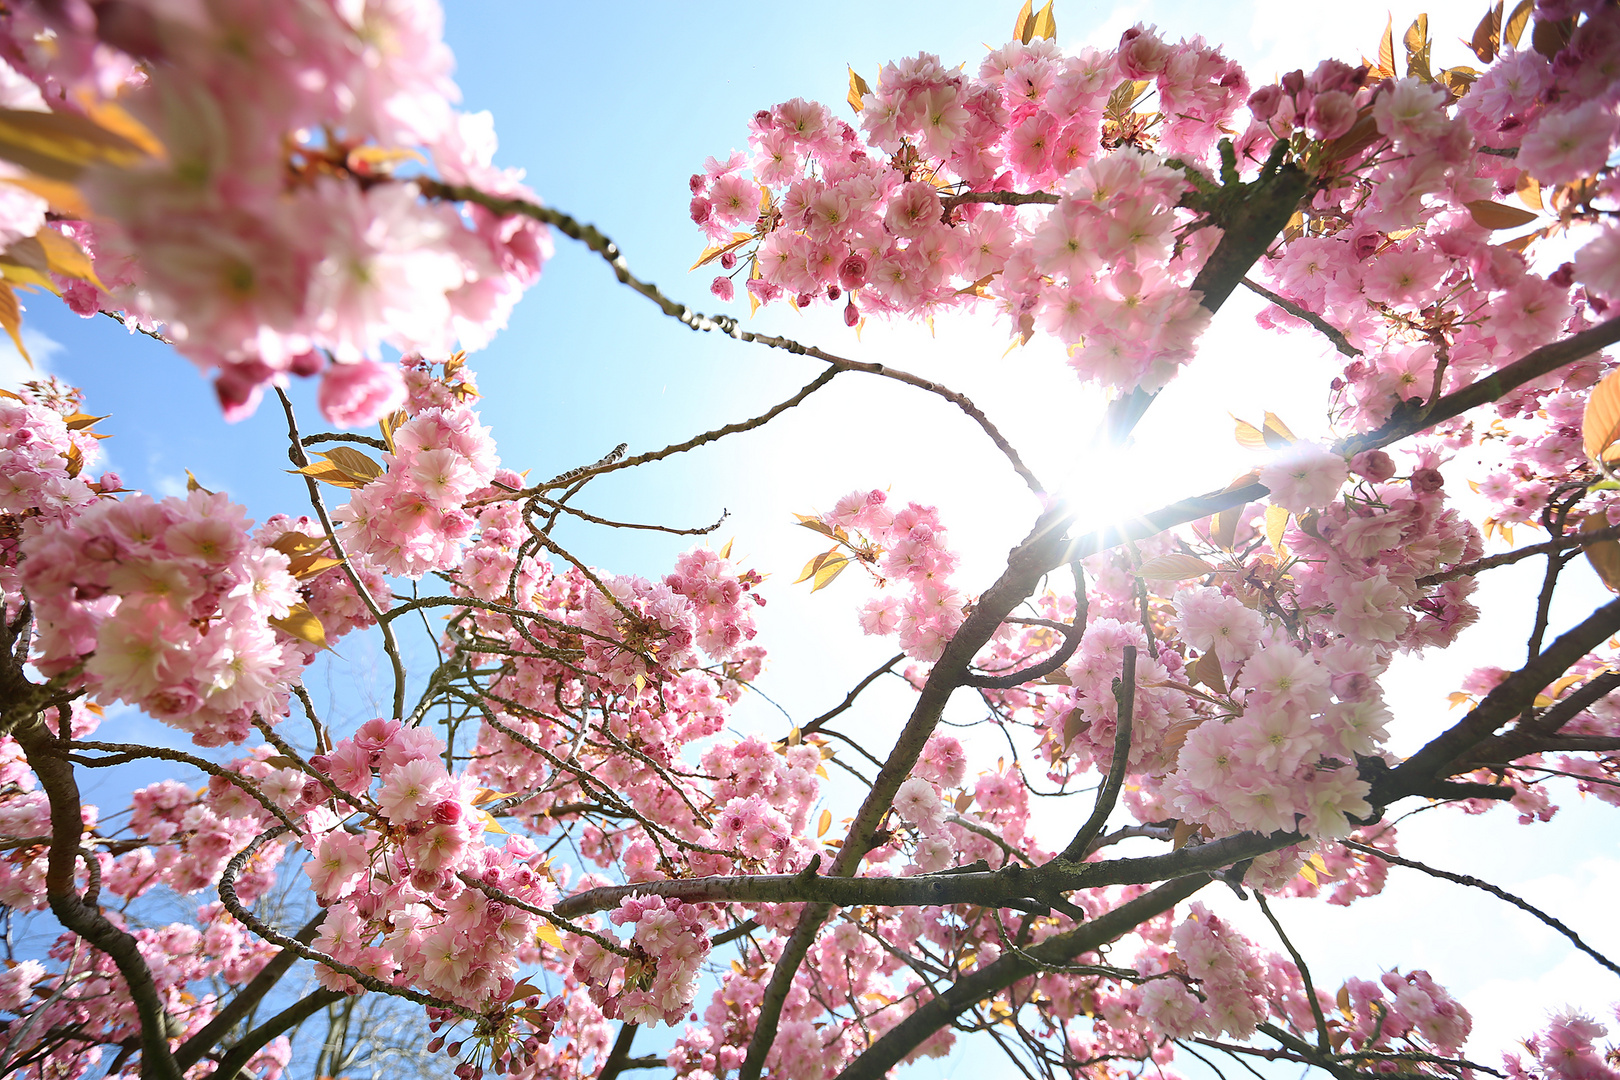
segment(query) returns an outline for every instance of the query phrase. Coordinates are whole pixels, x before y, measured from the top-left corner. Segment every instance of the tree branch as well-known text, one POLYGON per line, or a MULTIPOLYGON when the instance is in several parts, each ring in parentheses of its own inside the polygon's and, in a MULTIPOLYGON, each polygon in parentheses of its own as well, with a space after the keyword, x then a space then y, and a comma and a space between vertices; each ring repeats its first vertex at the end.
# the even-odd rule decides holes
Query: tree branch
POLYGON ((1589 946, 1567 925, 1519 897, 1480 879, 1442 870, 1346 839, 1339 841, 1344 846, 1393 864, 1415 869, 1434 877, 1483 890, 1532 915, 1567 938, 1575 947, 1615 974, 1620 976, 1620 966, 1589 946))
POLYGON ((1133 930, 1142 922, 1172 908, 1213 880, 1208 874, 1198 874, 1165 883, 1071 931, 1053 936, 1029 948, 1005 952, 998 960, 957 980, 948 990, 917 1008, 841 1072, 836 1080, 879 1080, 903 1058, 954 1017, 1019 980, 1040 972, 1042 965, 1062 964, 1081 954, 1093 951, 1133 930))
POLYGON ((1092 813, 1059 857, 1077 864, 1085 859, 1092 843, 1101 833, 1122 789, 1129 760, 1134 709, 1137 649, 1132 645, 1123 646, 1122 674, 1115 687, 1118 717, 1110 770, 1092 813))

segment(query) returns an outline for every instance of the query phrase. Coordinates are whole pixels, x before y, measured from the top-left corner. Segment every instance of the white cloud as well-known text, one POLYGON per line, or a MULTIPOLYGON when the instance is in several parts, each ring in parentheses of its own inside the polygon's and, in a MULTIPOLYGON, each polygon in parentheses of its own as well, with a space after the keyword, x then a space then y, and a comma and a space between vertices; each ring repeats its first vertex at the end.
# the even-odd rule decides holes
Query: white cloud
POLYGON ((24 343, 33 362, 32 366, 25 360, 7 334, 0 334, 0 387, 14 388, 28 381, 41 378, 51 373, 53 358, 64 346, 43 333, 25 325, 22 332, 24 343))

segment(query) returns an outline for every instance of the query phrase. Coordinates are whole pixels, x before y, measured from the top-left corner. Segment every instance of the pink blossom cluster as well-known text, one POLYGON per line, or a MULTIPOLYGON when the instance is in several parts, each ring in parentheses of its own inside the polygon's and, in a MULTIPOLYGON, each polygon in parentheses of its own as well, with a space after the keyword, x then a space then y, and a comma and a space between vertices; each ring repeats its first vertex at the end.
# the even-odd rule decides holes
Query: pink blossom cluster
POLYGON ((853 492, 839 500, 834 509, 820 520, 831 533, 854 531, 867 539, 856 541, 855 558, 874 569, 882 585, 898 581, 907 586, 906 596, 888 593, 862 605, 860 625, 867 635, 886 635, 898 632, 901 648, 909 655, 924 661, 936 660, 964 617, 965 598, 949 581, 960 559, 948 545, 948 532, 940 522, 937 509, 912 502, 899 511, 889 508, 887 493, 875 489, 869 492, 853 492))
MULTIPOLYGON (((446 183, 475 185, 494 195, 532 198, 517 172, 492 166, 495 140, 489 114, 459 114, 439 6, 433 1, 247 5, 216 0, 180 11, 144 1, 113 14, 34 3, 17 4, 7 20, 0 57, 60 110, 75 100, 95 108, 112 97, 145 129, 137 140, 148 153, 141 162, 93 168, 82 182, 95 221, 72 226, 73 238, 93 253, 107 294, 88 281, 74 282, 66 298, 82 314, 119 309, 146 325, 158 325, 203 370, 219 369, 216 386, 229 416, 251 411, 265 385, 326 370, 320 404, 335 423, 370 423, 397 397, 398 373, 373 362, 380 345, 447 353, 458 338, 470 348, 485 344, 550 253, 546 229, 535 222, 423 199, 418 184, 393 173, 402 161, 431 162, 446 183)), ((29 236, 39 208, 18 199, 6 229, 29 236)))
MULTIPOLYGON (((36 1077, 50 1075, 76 1080, 116 1058, 121 1040, 140 1030, 136 1008, 114 963, 106 954, 86 947, 70 934, 64 934, 52 945, 49 955, 63 966, 53 973, 37 960, 26 960, 0 973, 0 1010, 19 1016, 0 1027, 0 1050, 12 1061, 21 1061, 52 1032, 71 1027, 78 1035, 69 1048, 51 1051, 48 1070, 31 1061, 21 1075, 36 1077)), ((197 910, 197 927, 181 923, 132 930, 140 954, 146 960, 162 1004, 175 1023, 174 1037, 182 1040, 196 1033, 215 1015, 223 1000, 219 989, 244 987, 277 951, 250 933, 216 903, 197 910)), ((255 1053, 245 1068, 261 1080, 278 1080, 291 1058, 289 1039, 280 1035, 255 1053)))
POLYGON ((344 550, 363 553, 374 567, 386 573, 417 578, 430 571, 447 569, 458 564, 476 521, 463 504, 493 479, 499 461, 487 428, 478 425, 476 412, 460 404, 420 411, 392 432, 392 450, 383 455, 386 471, 358 489, 347 504, 333 511, 344 550))
MULTIPOLYGON (((279 793, 264 782, 259 787, 283 808, 301 816, 301 843, 310 856, 303 870, 328 913, 313 947, 386 982, 400 978, 443 999, 482 1009, 504 1000, 514 987, 518 964, 537 960, 535 907, 553 902, 557 893, 536 847, 521 837, 509 837, 501 848, 483 843, 485 815, 474 805, 471 778, 451 776, 444 767, 444 745, 432 732, 377 718, 309 762, 325 782, 300 772, 279 793), (348 797, 338 799, 345 817, 361 812, 365 819, 352 831, 326 804, 333 795, 326 783, 348 797), (323 806, 306 809, 308 797, 324 793, 323 806)), ((322 983, 339 990, 356 988, 348 975, 323 967, 322 983)))
MULTIPOLYGON (((335 566, 300 579, 300 594, 311 613, 322 625, 326 640, 330 645, 355 630, 371 627, 376 621, 347 572, 335 566)), ((336 558, 330 543, 315 542, 324 530, 319 521, 306 515, 295 517, 277 513, 266 519, 253 534, 257 542, 271 546, 291 533, 315 543, 304 555, 324 559, 336 558)), ((385 611, 392 605, 385 577, 364 553, 345 551, 347 569, 358 577, 366 592, 379 609, 385 611)))
MULTIPOLYGON (((1620 1075, 1620 1068, 1616 1067, 1616 1049, 1612 1046, 1600 1048, 1596 1041, 1608 1033, 1608 1028, 1583 1012, 1571 1008, 1552 1017, 1544 1029, 1522 1042, 1529 1057, 1528 1062, 1517 1053, 1504 1054, 1505 1067, 1511 1080, 1613 1080, 1620 1075)), ((1620 1008, 1615 1008, 1615 1015, 1620 1018, 1620 1008)))
POLYGON ((632 895, 609 914, 613 925, 635 924, 628 958, 610 952, 591 940, 583 941, 576 952, 573 975, 582 986, 589 986, 591 1000, 601 1007, 605 1016, 640 1024, 675 1023, 686 1013, 696 995, 699 968, 710 949, 708 927, 713 917, 708 905, 683 904, 679 899, 632 895))
POLYGON ((1175 978, 1162 978, 1141 985, 1139 1009, 1154 1031, 1174 1039, 1196 1034, 1216 1036, 1226 1034, 1238 1039, 1248 1038, 1269 1015, 1267 964, 1254 945, 1201 903, 1194 902, 1187 917, 1173 932, 1174 955, 1200 993, 1196 997, 1187 984, 1175 978))
MULTIPOLYGON (((1477 585, 1470 575, 1428 586, 1422 579, 1455 566, 1475 561, 1484 553, 1479 531, 1447 502, 1436 454, 1420 452, 1404 482, 1361 482, 1308 521, 1300 521, 1285 533, 1285 545, 1302 561, 1293 569, 1298 607, 1323 612, 1322 622, 1358 645, 1381 651, 1449 645, 1460 631, 1478 620, 1478 609, 1469 599, 1477 585)), ((1386 481, 1393 479, 1394 462, 1382 454, 1374 465, 1360 458, 1357 466, 1386 481)))
POLYGON ((245 739, 255 715, 272 722, 286 712, 287 687, 298 678, 308 659, 298 640, 271 625, 270 619, 284 619, 301 599, 286 556, 253 540, 244 509, 225 496, 200 490, 158 502, 142 494, 95 503, 67 522, 41 519, 29 529, 22 546, 22 583, 37 613, 36 665, 45 674, 81 678, 102 702, 125 701, 190 734, 199 745, 216 746, 245 739))
POLYGON ((1425 971, 1416 969, 1403 975, 1397 971, 1385 972, 1376 982, 1352 977, 1346 983, 1350 1037, 1357 1048, 1378 1049, 1404 1044, 1409 1048, 1449 1056, 1458 1054, 1473 1027, 1470 1013, 1425 971))
POLYGON ((1140 24, 1125 33, 1115 53, 1086 49, 1069 58, 1047 41, 1014 42, 989 53, 974 76, 948 69, 929 53, 883 67, 876 87, 861 100, 861 136, 821 105, 797 99, 757 113, 750 126, 751 158, 737 153, 692 178, 691 216, 715 245, 724 271, 711 290, 724 300, 734 296, 733 277, 747 267, 746 287, 756 301, 841 302, 851 326, 865 313, 921 316, 990 299, 1025 339, 1039 327, 1072 346, 1073 364, 1082 377, 1114 386, 1162 386, 1188 358, 1209 316, 1186 287, 1216 238, 1213 230, 1177 236, 1192 217, 1175 209, 1189 185, 1184 174, 1139 149, 1154 145, 1202 166, 1249 91, 1243 71, 1198 38, 1171 45, 1140 24), (1132 79, 1157 91, 1160 113, 1130 111, 1140 89, 1132 79), (1008 198, 1005 207, 986 206, 977 196, 1008 198))
POLYGON ((92 484, 84 470, 98 461, 100 454, 96 438, 69 428, 61 410, 10 393, 0 397, 0 515, 15 517, 35 512, 60 519, 94 502, 100 490, 117 488, 117 476, 109 474, 110 484, 92 484))

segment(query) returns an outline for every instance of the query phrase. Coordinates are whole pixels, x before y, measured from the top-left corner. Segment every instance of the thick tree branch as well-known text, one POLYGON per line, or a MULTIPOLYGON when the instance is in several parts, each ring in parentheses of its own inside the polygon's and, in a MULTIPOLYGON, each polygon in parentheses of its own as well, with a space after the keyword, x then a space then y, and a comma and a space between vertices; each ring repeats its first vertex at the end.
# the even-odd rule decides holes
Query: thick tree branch
POLYGON ((52 911, 63 926, 111 957, 125 981, 140 1020, 141 1076, 165 1080, 180 1080, 182 1074, 171 1054, 168 1039, 170 1022, 150 971, 133 936, 112 924, 98 908, 86 903, 77 892, 76 878, 83 824, 81 799, 71 763, 41 717, 19 724, 13 733, 49 800, 52 839, 47 860, 46 895, 52 911))
MULTIPOLYGON (((178 1068, 184 1071, 199 1061, 233 1029, 235 1025, 250 1013, 299 958, 294 951, 283 949, 205 1025, 175 1050, 174 1057, 178 1068)), ((306 945, 313 940, 325 918, 325 910, 318 912, 293 938, 306 945)), ((230 1074, 221 1073, 221 1080, 230 1074)))
POLYGON ((347 996, 339 992, 322 988, 311 993, 251 1030, 228 1052, 219 1059, 217 1067, 211 1075, 216 1080, 234 1080, 264 1046, 280 1035, 296 1027, 311 1015, 347 996))
POLYGON ((1385 806, 1403 796, 1417 793, 1428 783, 1467 770, 1467 757, 1497 729, 1519 715, 1549 683, 1561 676, 1569 667, 1620 629, 1620 600, 1614 600, 1595 611, 1591 616, 1555 640, 1533 660, 1494 688, 1469 714, 1388 773, 1376 777, 1369 800, 1376 807, 1385 806))
POLYGON ((1091 814, 1059 857, 1077 864, 1085 859, 1093 842, 1101 833, 1122 789, 1129 760, 1134 712, 1137 649, 1128 644, 1122 651, 1122 674, 1115 687, 1118 717, 1110 770, 1091 814))
POLYGON ((998 960, 957 980, 947 991, 918 1007, 839 1074, 838 1080, 878 1080, 914 1049, 954 1017, 1019 980, 1038 973, 1043 965, 1062 964, 1084 953, 1091 952, 1133 930, 1144 921, 1174 907, 1213 879, 1206 873, 1172 880, 1070 931, 1050 937, 1034 946, 1004 953, 998 960))

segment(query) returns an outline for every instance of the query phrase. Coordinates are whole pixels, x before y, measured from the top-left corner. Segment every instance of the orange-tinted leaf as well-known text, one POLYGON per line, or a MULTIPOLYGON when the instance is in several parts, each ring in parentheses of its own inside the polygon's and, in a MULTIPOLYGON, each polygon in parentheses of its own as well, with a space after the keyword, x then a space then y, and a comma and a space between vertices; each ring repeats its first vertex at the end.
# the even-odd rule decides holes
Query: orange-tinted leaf
POLYGON ((1489 8, 1477 26, 1468 45, 1481 62, 1488 64, 1495 58, 1499 50, 1501 24, 1505 4, 1500 0, 1495 6, 1489 8))
POLYGON ((302 581, 315 577, 329 569, 341 565, 343 560, 317 554, 310 554, 291 559, 289 563, 288 572, 296 579, 302 581))
POLYGON ((106 287, 97 276, 90 258, 77 243, 51 228, 42 228, 34 238, 42 245, 48 268, 55 273, 85 281, 106 292, 106 287))
POLYGON ((1562 20, 1548 21, 1537 18, 1534 22, 1532 32, 1532 45, 1535 51, 1551 60, 1570 42, 1575 26, 1575 17, 1571 16, 1562 20))
POLYGON ((1485 199, 1469 201, 1465 204, 1475 222, 1484 228, 1495 230, 1519 227, 1537 220, 1537 215, 1532 211, 1485 199))
POLYGON ((1265 435, 1260 429, 1245 421, 1234 416, 1235 426, 1235 438, 1239 445, 1247 449, 1260 450, 1266 449, 1267 445, 1265 435))
POLYGON ((832 820, 832 816, 830 810, 824 809, 819 816, 816 836, 819 838, 825 835, 831 826, 832 820))
POLYGON ((308 553, 324 547, 328 541, 323 537, 316 537, 295 531, 289 531, 284 533, 269 545, 274 549, 290 557, 308 553))
POLYGON ((1193 835, 1199 831, 1200 826, 1194 823, 1179 821, 1175 825, 1173 832, 1173 850, 1178 850, 1187 844, 1193 835))
POLYGON ((720 559, 729 559, 735 538, 728 540, 719 553, 720 559))
POLYGON ((1287 558, 1287 551, 1283 544, 1283 536, 1291 514, 1286 508, 1274 505, 1268 505, 1265 514, 1265 524, 1267 539, 1273 551, 1281 558, 1287 558))
POLYGON ((1235 534, 1243 507, 1235 507, 1221 511, 1212 518, 1211 533, 1211 541, 1224 550, 1231 551, 1235 545, 1235 534))
POLYGON ((562 940, 556 928, 548 922, 542 920, 537 927, 536 936, 538 942, 549 944, 555 947, 561 948, 562 940))
MULTIPOLYGON (((1585 556, 1606 587, 1612 592, 1620 592, 1620 540, 1610 539, 1585 545, 1585 556)), ((1608 527, 1608 522, 1604 514, 1589 514, 1582 522, 1582 531, 1588 533, 1600 531, 1608 527)))
POLYGON ((849 88, 846 100, 857 114, 863 110, 863 97, 871 92, 869 86, 863 78, 855 72, 851 66, 849 70, 849 88))
POLYGON ((1387 23, 1385 32, 1379 44, 1378 57, 1378 63, 1380 71, 1390 77, 1395 76, 1392 14, 1387 23))
POLYGON ((1282 420, 1272 412, 1267 411, 1264 416, 1262 431, 1267 447, 1273 449, 1281 449, 1296 442, 1297 438, 1282 420))
POLYGON ((0 156, 46 178, 59 181, 73 181, 91 163, 128 167, 148 158, 148 152, 135 142, 87 117, 68 112, 43 112, 28 110, 0 109, 0 156))
POLYGON ((831 584, 833 580, 847 568, 851 560, 845 556, 839 555, 826 561, 816 572, 811 592, 813 593, 831 584))
POLYGON ((391 453, 395 451, 394 434, 398 428, 406 422, 407 416, 403 410, 397 410, 379 420, 379 430, 391 453))
POLYGON ((705 249, 698 261, 694 263, 689 272, 693 271, 721 257, 728 252, 733 251, 753 238, 753 233, 736 232, 731 241, 723 245, 711 246, 705 249))
POLYGON ((1014 31, 1012 36, 1024 44, 1028 44, 1034 36, 1034 20, 1032 0, 1026 0, 1015 19, 1014 31))
POLYGON ((1530 19, 1534 5, 1533 0, 1520 0, 1503 24, 1501 39, 1508 47, 1517 47, 1523 31, 1530 19))
POLYGON ((1539 182, 1527 172, 1521 172, 1515 187, 1518 197, 1529 207, 1540 212, 1544 208, 1539 182))
POLYGON ((331 450, 319 452, 319 455, 329 461, 361 485, 368 482, 383 474, 383 467, 363 453, 350 447, 340 446, 331 450))
POLYGON ((1227 687, 1217 654, 1211 650, 1204 653, 1192 667, 1190 673, 1196 683, 1201 683, 1220 694, 1227 694, 1227 687))
POLYGON ((812 557, 805 565, 799 577, 790 584, 798 584, 813 577, 829 559, 837 554, 838 548, 833 548, 826 552, 820 553, 812 557))
POLYGON ((1192 732, 1206 720, 1204 716, 1194 716, 1189 719, 1177 722, 1166 729, 1161 745, 1167 752, 1178 752, 1192 732))
POLYGON ((1582 424, 1583 444, 1588 457, 1596 461, 1603 460, 1620 435, 1620 370, 1608 374, 1592 389, 1585 407, 1582 424))
POLYGON ((9 284, 0 281, 0 324, 10 337, 19 353, 32 369, 32 361, 20 335, 21 323, 21 306, 9 284))
POLYGON ((1064 720, 1063 731, 1063 745, 1065 749, 1075 738, 1089 729, 1090 723, 1085 718, 1082 710, 1077 708, 1069 711, 1064 720))
POLYGON ((363 483, 353 478, 334 463, 327 461, 318 461, 289 472, 305 475, 313 479, 339 487, 352 489, 362 487, 363 483))
POLYGON ((1146 559, 1136 574, 1141 577, 1150 580, 1174 581, 1203 576, 1218 571, 1216 567, 1195 556, 1178 553, 1173 553, 1146 559))
POLYGON ((1428 23, 1426 14, 1420 14, 1407 30, 1403 40, 1407 56, 1407 74, 1418 78, 1424 82, 1433 82, 1433 77, 1430 66, 1430 44, 1428 36, 1428 23))
POLYGON ((953 803, 953 807, 958 814, 965 813, 971 806, 975 797, 972 792, 964 791, 957 796, 953 803))
POLYGON ((424 165, 429 163, 421 153, 413 149, 375 146, 361 146, 353 149, 347 154, 346 165, 352 171, 364 177, 390 173, 399 163, 414 160, 424 165))
POLYGON ((78 412, 63 417, 65 426, 70 430, 85 430, 106 417, 105 415, 97 416, 78 412))
POLYGON ((1032 37, 1047 40, 1054 40, 1056 34, 1054 0, 1049 1, 1033 18, 1032 37))
POLYGON ((200 491, 210 495, 215 494, 211 490, 204 487, 200 483, 189 469, 185 469, 187 480, 186 488, 188 492, 195 491, 200 491))
POLYGON ((45 200, 52 211, 69 218, 84 219, 90 216, 89 209, 82 196, 72 184, 65 182, 32 175, 8 177, 0 181, 25 190, 45 200))
POLYGON ((268 620, 271 625, 294 637, 323 649, 328 648, 324 627, 319 620, 305 604, 300 603, 291 608, 287 617, 279 619, 273 618, 268 620))

